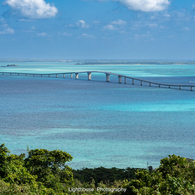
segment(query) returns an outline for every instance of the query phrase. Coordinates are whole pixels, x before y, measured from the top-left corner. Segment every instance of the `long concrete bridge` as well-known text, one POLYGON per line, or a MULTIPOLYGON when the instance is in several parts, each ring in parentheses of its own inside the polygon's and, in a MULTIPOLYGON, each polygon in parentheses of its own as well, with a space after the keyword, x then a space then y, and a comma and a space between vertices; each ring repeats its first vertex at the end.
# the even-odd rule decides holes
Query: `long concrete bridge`
POLYGON ((174 87, 176 87, 181 90, 183 88, 188 88, 192 91, 193 91, 193 87, 195 87, 195 85, 177 84, 172 84, 155 82, 137 78, 132 77, 114 73, 110 72, 96 71, 84 71, 80 72, 74 72, 56 73, 49 73, 45 74, 41 73, 27 73, 9 72, 0 72, 1 75, 24 76, 38 76, 43 77, 41 76, 46 76, 51 77, 49 76, 54 76, 57 78, 61 75, 64 79, 68 74, 72 80, 73 76, 74 75, 75 75, 75 79, 77 79, 79 78, 79 74, 87 74, 87 79, 91 81, 91 77, 92 73, 98 73, 105 74, 106 82, 110 82, 110 76, 112 75, 118 77, 118 82, 121 83, 122 83, 122 78, 124 78, 124 84, 128 83, 127 82, 127 80, 131 80, 132 85, 134 85, 136 80, 137 81, 140 83, 141 86, 144 83, 148 84, 151 88, 152 84, 153 86, 157 86, 159 87, 164 86, 169 88, 174 87))

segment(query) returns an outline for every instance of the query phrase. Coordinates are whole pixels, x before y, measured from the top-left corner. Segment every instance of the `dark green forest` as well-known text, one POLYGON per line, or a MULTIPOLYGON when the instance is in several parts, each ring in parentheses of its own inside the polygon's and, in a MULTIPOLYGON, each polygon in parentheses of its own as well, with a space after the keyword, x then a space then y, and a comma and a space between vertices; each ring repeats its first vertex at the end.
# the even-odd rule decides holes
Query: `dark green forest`
POLYGON ((146 169, 127 168, 125 169, 99 167, 94 169, 84 168, 80 170, 74 170, 65 164, 73 159, 73 158, 70 154, 60 150, 56 150, 50 151, 46 149, 37 149, 31 150, 27 149, 27 156, 23 154, 18 155, 12 154, 6 146, 3 143, 0 147, 0 194, 3 195, 48 195, 66 195, 70 194, 83 195, 91 194, 102 195, 112 194, 143 195, 195 195, 195 163, 192 159, 188 159, 174 155, 170 155, 168 157, 161 160, 159 168, 153 170, 151 166, 146 169))

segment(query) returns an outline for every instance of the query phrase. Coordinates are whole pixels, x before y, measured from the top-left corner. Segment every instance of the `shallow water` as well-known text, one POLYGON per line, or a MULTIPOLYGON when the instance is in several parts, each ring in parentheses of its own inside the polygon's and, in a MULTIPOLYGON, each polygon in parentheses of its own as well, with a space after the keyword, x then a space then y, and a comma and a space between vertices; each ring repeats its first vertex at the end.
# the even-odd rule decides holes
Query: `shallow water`
MULTIPOLYGON (((174 154, 190 158, 195 158, 194 152, 195 146, 194 137, 195 133, 194 129, 195 107, 195 92, 188 89, 178 90, 177 88, 169 89, 165 87, 161 88, 154 86, 150 87, 145 84, 142 86, 137 82, 133 86, 129 80, 126 85, 117 83, 117 77, 111 77, 111 82, 105 82, 105 75, 101 74, 92 74, 92 81, 87 81, 85 74, 79 76, 79 80, 65 78, 21 76, 12 76, 0 75, 0 95, 1 99, 0 108, 0 142, 5 144, 13 153, 17 153, 26 152, 27 144, 31 149, 40 148, 46 148, 51 150, 58 149, 64 150, 72 155, 74 159, 69 165, 74 168, 91 167, 98 167, 98 166, 123 168, 130 167, 146 167, 147 163, 155 167, 159 165, 160 159, 166 157, 170 154, 174 154)), ((45 73, 96 70, 106 71, 167 83, 183 83, 187 84, 195 80, 195 65, 90 65, 76 65, 69 63, 14 63, 20 65, 17 67, 5 68, 1 67, 0 71, 39 73, 45 73)), ((9 63, 0 63, 0 65, 5 65, 9 63)))

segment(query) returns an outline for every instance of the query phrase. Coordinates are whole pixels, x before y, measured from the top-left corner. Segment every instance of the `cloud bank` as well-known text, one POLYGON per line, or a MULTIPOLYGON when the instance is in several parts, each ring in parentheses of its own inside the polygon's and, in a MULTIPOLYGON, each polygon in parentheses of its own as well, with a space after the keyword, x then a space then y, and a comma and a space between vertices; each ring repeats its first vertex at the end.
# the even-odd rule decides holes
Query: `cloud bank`
POLYGON ((167 7, 170 3, 169 0, 115 0, 118 1, 130 9, 136 10, 140 10, 145 12, 160 11, 161 11, 167 8, 167 7))
POLYGON ((126 25, 126 21, 120 20, 115 20, 117 21, 113 21, 109 24, 103 27, 104 30, 117 30, 123 26, 126 25))
POLYGON ((51 4, 47 3, 43 0, 7 0, 3 2, 8 5, 14 10, 18 11, 24 16, 30 18, 49 18, 53 17, 57 14, 58 10, 57 9, 54 5, 49 5, 51 4))
MULTIPOLYGON (((129 9, 134 10, 147 12, 160 11, 161 11, 167 8, 170 3, 169 1, 171 0, 110 0, 112 1, 119 2, 125 6, 129 9)), ((107 0, 95 0, 98 1, 109 1, 107 0)))
POLYGON ((77 22, 77 26, 80 26, 82 28, 89 28, 89 24, 88 26, 84 20, 80 20, 77 22))
POLYGON ((5 34, 14 34, 14 30, 10 28, 7 28, 2 31, 0 31, 0 35, 5 34))

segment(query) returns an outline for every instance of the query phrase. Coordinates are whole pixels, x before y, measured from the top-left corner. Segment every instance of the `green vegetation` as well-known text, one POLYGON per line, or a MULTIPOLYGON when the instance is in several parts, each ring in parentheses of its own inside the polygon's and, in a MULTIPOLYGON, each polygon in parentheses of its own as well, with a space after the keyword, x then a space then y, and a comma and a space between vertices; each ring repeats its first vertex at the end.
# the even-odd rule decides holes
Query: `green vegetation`
POLYGON ((135 174, 137 170, 142 170, 140 169, 133 168, 119 169, 114 167, 109 169, 109 168, 100 167, 98 168, 90 169, 86 168, 81 170, 73 170, 74 179, 77 179, 83 183, 88 183, 92 180, 90 179, 93 178, 95 182, 95 185, 98 186, 98 183, 103 182, 108 184, 116 181, 120 181, 127 180, 136 179, 136 175, 135 174))
POLYGON ((161 160, 159 168, 154 170, 150 165, 147 170, 143 169, 128 168, 124 169, 111 168, 109 169, 102 167, 91 169, 86 168, 81 170, 73 170, 68 166, 65 163, 72 160, 72 156, 65 152, 58 150, 49 151, 44 149, 27 150, 28 154, 27 158, 24 154, 19 155, 11 154, 9 150, 8 150, 3 143, 0 147, 0 194, 3 195, 48 195, 66 195, 70 194, 83 195, 91 194, 100 195, 107 195, 111 194, 115 195, 119 194, 136 195, 191 195, 195 194, 195 163, 193 160, 174 155, 168 157, 161 160))
POLYGON ((136 175, 136 180, 133 180, 129 182, 123 183, 123 187, 127 187, 127 194, 138 195, 146 194, 153 195, 153 194, 158 195, 194 195, 195 193, 195 163, 194 161, 190 161, 185 158, 183 158, 179 156, 173 155, 169 155, 169 158, 165 158, 160 161, 161 164, 160 164, 159 168, 153 171, 143 170, 137 172, 136 175))
POLYGON ((73 176, 72 169, 64 164, 68 161, 72 160, 72 156, 65 152, 57 150, 50 151, 43 149, 28 150, 28 156, 29 157, 25 158, 25 154, 18 155, 10 154, 10 152, 3 143, 0 147, 0 174, 1 178, 0 185, 0 194, 59 194, 63 194, 67 191, 67 187, 73 184, 73 176))

